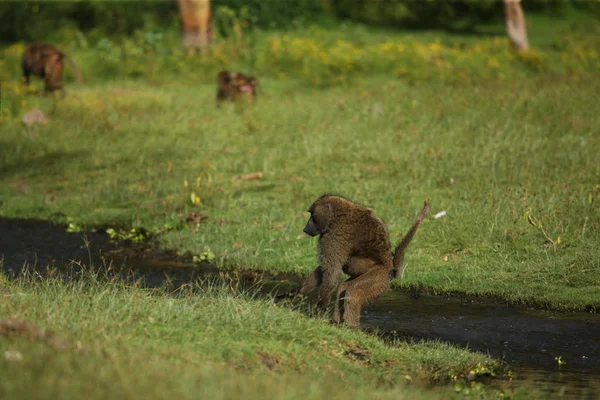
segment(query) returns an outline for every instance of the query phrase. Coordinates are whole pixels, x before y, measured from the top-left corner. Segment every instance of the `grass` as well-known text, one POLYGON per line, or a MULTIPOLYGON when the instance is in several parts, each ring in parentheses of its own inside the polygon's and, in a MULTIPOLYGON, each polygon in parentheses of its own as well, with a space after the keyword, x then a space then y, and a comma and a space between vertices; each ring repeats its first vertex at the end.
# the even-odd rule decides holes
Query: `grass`
MULTIPOLYGON (((278 306, 268 300, 257 300, 249 293, 235 293, 217 284, 193 285, 174 295, 159 290, 151 291, 97 279, 92 273, 83 279, 69 283, 53 278, 42 280, 22 279, 1 285, 0 317, 14 316, 32 321, 38 327, 51 330, 72 347, 56 349, 43 340, 28 340, 25 335, 9 334, 0 340, 0 363, 4 376, 0 383, 2 398, 128 398, 196 398, 201 392, 203 397, 222 399, 247 398, 347 398, 452 398, 454 390, 447 386, 424 388, 434 382, 447 382, 462 378, 472 369, 482 372, 499 369, 499 364, 483 355, 437 343, 418 344, 400 343, 391 347, 357 330, 337 328, 325 322, 278 306)), ((498 391, 473 386, 474 393, 494 396, 498 391)))
POLYGON ((105 83, 90 87, 70 86, 71 97, 44 108, 51 111, 49 125, 28 129, 9 122, 2 127, 1 214, 7 217, 49 217, 63 212, 82 227, 101 226, 143 227, 157 232, 161 246, 198 254, 208 247, 221 265, 303 273, 315 267, 315 241, 300 237, 308 205, 323 192, 336 192, 371 206, 387 223, 395 244, 410 225, 425 197, 431 198, 432 215, 446 209, 448 216, 425 221, 407 255, 407 270, 401 284, 437 291, 499 296, 511 301, 539 303, 566 310, 600 305, 598 261, 599 209, 598 105, 594 100, 599 89, 597 80, 575 80, 542 76, 526 80, 458 86, 435 83, 408 84, 402 81, 373 79, 356 88, 300 89, 266 78, 262 82, 265 93, 254 107, 236 111, 235 107, 213 108, 213 85, 187 86, 179 82, 156 87, 129 81, 105 83), (200 211, 223 223, 205 222, 196 227, 183 227, 181 222, 190 211, 200 211), (540 230, 523 218, 530 209, 552 239, 562 238, 555 253, 540 230), (232 180, 236 175, 262 170, 263 179, 247 181, 232 180), (198 207, 189 202, 192 191, 202 199, 198 207))
MULTIPOLYGON (((215 253, 218 266, 305 274, 316 266, 315 241, 300 236, 310 203, 324 192, 340 193, 374 208, 387 224, 394 244, 407 229, 427 196, 433 209, 408 250, 405 277, 394 284, 434 292, 498 297, 506 301, 562 309, 597 309, 599 305, 600 167, 598 49, 592 24, 574 32, 570 25, 528 18, 533 52, 513 55, 504 39, 425 33, 390 32, 349 25, 328 32, 315 28, 293 33, 264 32, 246 36, 241 43, 222 41, 209 56, 184 58, 182 53, 145 45, 139 34, 121 43, 132 51, 122 65, 115 44, 100 40, 83 45, 67 35, 63 42, 88 76, 86 85, 68 84, 69 97, 59 100, 29 94, 19 83, 18 60, 23 43, 5 48, 0 65, 2 96, 0 125, 0 218, 46 218, 70 224, 70 231, 110 227, 120 235, 144 227, 162 247, 197 255, 215 253), (252 107, 214 107, 214 74, 222 66, 257 71, 263 91, 252 107), (19 116, 38 106, 49 115, 48 125, 21 127, 19 116), (185 224, 185 216, 193 210, 210 216, 197 225, 185 224), (261 179, 239 180, 236 176, 261 171, 261 179), (433 216, 444 209, 448 214, 436 220, 433 216)), ((485 356, 436 343, 387 346, 375 338, 261 300, 216 288, 194 288, 176 295, 90 280, 78 285, 55 280, 0 282, 0 318, 24 317, 74 343, 81 342, 82 351, 57 352, 45 344, 11 336, 0 341, 0 366, 7 376, 0 383, 0 397, 162 397, 206 395, 211 398, 268 397, 449 398, 451 387, 426 388, 421 383, 448 382, 478 364, 494 370, 499 365, 485 356), (356 348, 368 350, 364 361, 345 353, 356 348), (11 361, 18 350, 22 361, 11 361)))

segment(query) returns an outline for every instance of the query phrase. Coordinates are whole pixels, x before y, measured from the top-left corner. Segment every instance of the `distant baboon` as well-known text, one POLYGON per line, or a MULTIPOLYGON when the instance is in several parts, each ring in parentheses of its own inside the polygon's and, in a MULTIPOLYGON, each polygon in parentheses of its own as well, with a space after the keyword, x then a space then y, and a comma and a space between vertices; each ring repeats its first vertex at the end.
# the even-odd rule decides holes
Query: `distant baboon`
POLYGON ((218 107, 225 100, 234 101, 243 98, 247 98, 251 101, 255 100, 258 83, 256 78, 239 73, 224 70, 220 72, 217 77, 217 90, 216 103, 218 107))
POLYGON ((323 195, 309 207, 310 218, 304 229, 305 233, 311 236, 319 236, 319 266, 309 276, 305 277, 297 288, 291 292, 305 294, 318 288, 319 304, 324 309, 328 308, 333 293, 337 290, 337 295, 334 307, 333 320, 337 323, 343 322, 352 326, 359 326, 361 307, 389 290, 391 279, 402 275, 404 257, 404 253, 421 223, 429 211, 429 204, 427 199, 412 227, 392 253, 387 229, 382 220, 374 215, 372 209, 356 204, 339 196, 323 195), (351 277, 340 285, 342 271, 351 277))
POLYGON ((76 64, 72 59, 52 45, 44 43, 32 43, 26 49, 23 54, 22 62, 23 76, 25 84, 29 84, 31 74, 38 76, 44 80, 45 84, 45 90, 49 92, 56 90, 60 90, 64 93, 62 82, 62 78, 64 66, 64 60, 68 61, 75 71, 77 82, 81 83, 83 82, 81 74, 76 64))

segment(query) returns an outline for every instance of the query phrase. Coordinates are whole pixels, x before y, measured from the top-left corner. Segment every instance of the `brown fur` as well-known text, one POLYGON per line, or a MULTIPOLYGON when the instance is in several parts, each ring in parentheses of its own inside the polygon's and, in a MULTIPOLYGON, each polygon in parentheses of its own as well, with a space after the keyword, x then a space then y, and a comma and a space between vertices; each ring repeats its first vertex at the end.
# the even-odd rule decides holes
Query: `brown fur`
POLYGON ((258 83, 256 78, 239 73, 224 70, 220 72, 217 77, 217 90, 216 103, 219 107, 224 100, 235 101, 244 98, 254 102, 256 95, 256 90, 258 83))
POLYGON ((22 64, 24 83, 28 85, 32 74, 44 79, 45 89, 48 93, 56 90, 60 90, 64 93, 62 79, 65 59, 71 65, 75 72, 78 84, 83 82, 81 74, 77 66, 73 60, 54 46, 44 43, 31 43, 25 50, 22 59, 22 64))
POLYGON ((410 230, 392 253, 386 226, 381 219, 374 215, 371 209, 357 204, 338 196, 324 195, 315 201, 308 210, 312 214, 303 231, 312 236, 319 235, 319 267, 302 281, 294 293, 308 293, 318 288, 319 304, 322 308, 327 308, 336 289, 337 293, 333 316, 334 322, 357 326, 360 322, 360 312, 362 307, 388 290, 392 279, 402 275, 404 254, 406 249, 429 210, 429 204, 427 200, 410 230), (342 277, 342 271, 350 276, 348 280, 340 284, 342 277))

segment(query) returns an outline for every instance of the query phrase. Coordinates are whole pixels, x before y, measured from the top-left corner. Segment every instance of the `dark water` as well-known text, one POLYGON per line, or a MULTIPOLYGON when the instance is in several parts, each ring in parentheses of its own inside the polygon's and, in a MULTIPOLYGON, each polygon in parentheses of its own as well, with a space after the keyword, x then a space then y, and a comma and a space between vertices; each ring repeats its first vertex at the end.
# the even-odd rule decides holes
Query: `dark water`
MULTIPOLYGON (((435 339, 489 354, 494 357, 504 359, 515 376, 511 381, 492 381, 490 385, 505 388, 517 388, 530 387, 545 394, 549 398, 588 399, 600 399, 600 315, 587 313, 563 313, 511 307, 506 305, 438 296, 422 295, 415 298, 405 291, 396 290, 387 293, 363 310, 362 325, 366 330, 376 330, 386 338, 404 340, 435 339), (556 359, 559 355, 566 364, 559 366, 556 359)), ((96 265, 124 265, 133 270, 133 279, 144 278, 147 286, 160 286, 168 279, 174 286, 209 276, 219 276, 218 270, 205 265, 198 267, 185 258, 170 254, 159 254, 142 251, 123 251, 110 244, 105 235, 98 233, 85 234, 91 245, 85 247, 82 233, 68 233, 43 220, 0 219, 0 257, 3 269, 10 273, 17 273, 25 263, 41 266, 68 264, 73 259, 96 265)), ((263 279, 261 293, 272 294, 290 287, 297 278, 288 276, 269 277, 235 273, 232 277, 249 286, 255 284, 257 279, 263 279)))
MULTIPOLYGON (((420 295, 416 298, 406 291, 397 290, 386 293, 362 311, 361 324, 367 331, 377 330, 385 339, 414 340, 439 340, 480 352, 505 360, 514 376, 510 381, 506 379, 489 382, 492 387, 504 389, 531 388, 551 398, 582 399, 600 399, 600 315, 587 313, 566 313, 520 308, 499 304, 439 296, 420 295), (559 365, 555 357, 559 356, 567 364, 559 365)), ((181 283, 188 281, 185 276, 206 277, 219 274, 218 270, 205 266, 200 268, 184 261, 165 261, 148 259, 131 258, 124 262, 140 271, 152 271, 157 273, 146 275, 151 284, 159 284, 162 276, 170 275, 181 283)), ((245 281, 245 285, 256 287, 255 279, 262 279, 258 289, 265 295, 273 295, 291 288, 298 278, 290 276, 248 276, 241 274, 237 278, 245 281)))
POLYGON ((567 398, 590 399, 600 399, 600 315, 587 313, 564 313, 527 309, 521 309, 500 304, 481 303, 437 296, 422 295, 415 299, 405 292, 395 291, 386 294, 364 310, 362 320, 365 327, 381 329, 392 338, 439 339, 453 344, 489 354, 494 357, 503 359, 516 374, 513 384, 529 384, 553 397, 563 395, 567 398), (559 355, 566 364, 559 366, 556 359, 559 355))

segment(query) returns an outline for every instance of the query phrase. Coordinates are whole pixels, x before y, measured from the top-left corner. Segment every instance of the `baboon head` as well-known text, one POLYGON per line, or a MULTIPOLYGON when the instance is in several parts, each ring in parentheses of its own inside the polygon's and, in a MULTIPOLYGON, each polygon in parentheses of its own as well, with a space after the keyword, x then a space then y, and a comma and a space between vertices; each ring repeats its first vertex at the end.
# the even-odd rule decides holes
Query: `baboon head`
POLYGON ((325 195, 316 200, 310 207, 308 211, 311 215, 303 231, 310 236, 314 236, 321 235, 329 231, 332 222, 335 218, 336 205, 340 202, 344 202, 345 200, 337 196, 325 195))

